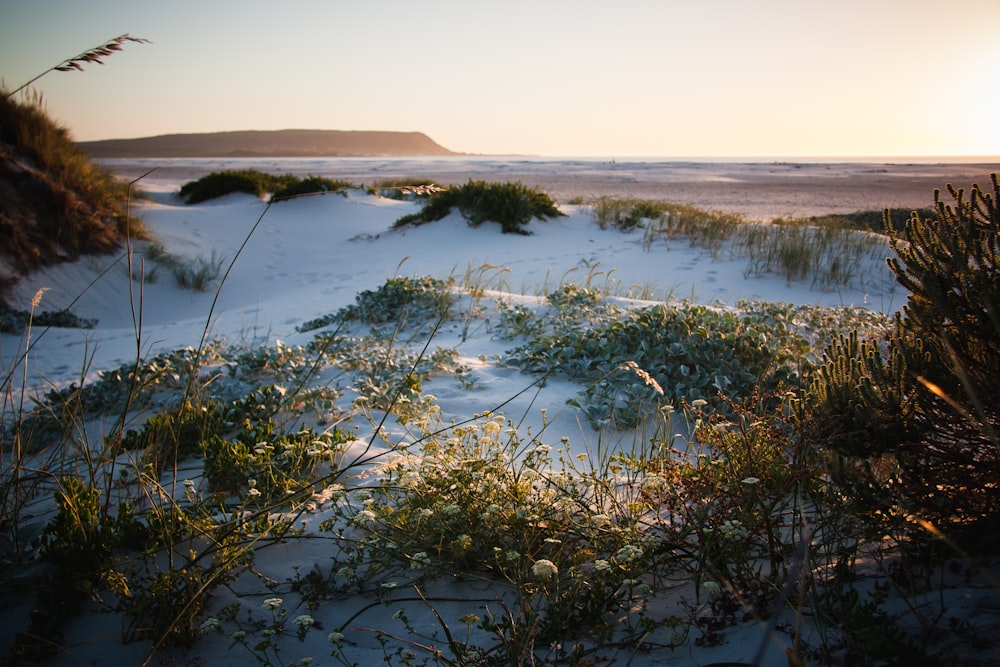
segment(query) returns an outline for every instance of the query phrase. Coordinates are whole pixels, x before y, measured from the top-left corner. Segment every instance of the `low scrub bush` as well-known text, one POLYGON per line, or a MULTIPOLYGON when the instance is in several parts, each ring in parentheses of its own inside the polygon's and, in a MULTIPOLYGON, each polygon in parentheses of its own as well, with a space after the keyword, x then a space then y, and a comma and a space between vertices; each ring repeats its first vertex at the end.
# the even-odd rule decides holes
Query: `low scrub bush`
POLYGON ((262 198, 269 195, 272 201, 280 201, 304 195, 332 192, 344 194, 347 189, 354 187, 350 182, 315 176, 300 178, 291 174, 274 175, 251 169, 246 170, 228 170, 209 174, 197 180, 186 183, 180 188, 179 195, 189 204, 194 204, 235 193, 246 193, 262 198))
POLYGON ((92 329, 98 324, 97 320, 92 318, 84 318, 77 315, 68 310, 34 312, 11 308, 0 302, 0 333, 5 333, 19 335, 29 326, 42 327, 92 329))
POLYGON ((1000 391, 1000 317, 997 312, 1000 293, 1000 188, 994 173, 991 192, 976 186, 967 200, 964 191, 948 186, 955 203, 947 205, 937 193, 934 217, 912 216, 902 234, 891 239, 897 257, 888 262, 899 283, 909 291, 907 301, 887 337, 873 338, 851 332, 831 344, 802 414, 803 430, 842 456, 840 474, 861 508, 872 517, 901 519, 907 516, 964 533, 973 542, 981 543, 982 535, 1000 524, 1000 494, 996 482, 1000 473, 1000 413, 995 398, 1000 391))
POLYGON ((519 182, 511 183, 491 183, 470 180, 467 184, 432 194, 424 204, 420 212, 401 217, 394 223, 395 227, 424 224, 442 219, 455 209, 474 227, 488 221, 499 222, 504 233, 528 234, 525 227, 533 218, 546 219, 564 215, 548 195, 538 190, 525 186, 519 182))
POLYGON ((365 290, 356 295, 356 303, 345 307, 336 313, 329 314, 304 323, 296 329, 301 332, 316 330, 333 324, 356 320, 372 325, 380 325, 388 323, 416 323, 449 317, 453 304, 448 282, 428 276, 417 278, 403 277, 389 279, 376 290, 365 290))
POLYGON ((566 287, 549 297, 553 309, 542 322, 502 319, 500 324, 533 333, 526 343, 508 353, 506 362, 532 374, 562 374, 585 385, 578 404, 594 426, 634 427, 665 403, 703 401, 717 408, 726 408, 725 397, 736 399, 760 392, 768 394, 798 388, 819 358, 821 348, 845 322, 880 329, 882 318, 860 316, 850 308, 826 320, 809 316, 809 307, 741 302, 736 312, 694 305, 661 305, 620 313, 599 311, 577 298, 567 299, 567 290, 577 294, 579 290, 566 287))
POLYGON ((251 169, 245 170, 229 170, 211 173, 196 180, 184 184, 180 189, 179 194, 189 204, 194 204, 235 193, 251 194, 262 198, 267 194, 290 187, 300 179, 292 175, 276 176, 251 169))
POLYGON ((272 201, 279 201, 299 196, 328 193, 332 192, 346 195, 346 190, 354 186, 350 182, 339 180, 334 180, 321 177, 312 176, 296 181, 272 193, 272 201))

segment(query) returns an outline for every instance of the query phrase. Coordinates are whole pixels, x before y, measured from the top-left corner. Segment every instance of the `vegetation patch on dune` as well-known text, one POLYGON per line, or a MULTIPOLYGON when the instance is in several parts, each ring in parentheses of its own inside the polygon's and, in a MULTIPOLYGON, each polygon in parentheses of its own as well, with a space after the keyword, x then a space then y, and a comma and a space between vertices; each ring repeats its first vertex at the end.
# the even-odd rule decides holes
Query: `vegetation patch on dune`
POLYGON ((503 233, 529 234, 526 225, 533 219, 543 219, 559 217, 564 215, 553 200, 545 193, 517 182, 495 183, 471 180, 464 185, 451 187, 443 191, 433 193, 424 203, 421 211, 401 217, 394 224, 396 228, 411 225, 419 225, 440 220, 456 209, 474 227, 488 221, 500 223, 503 233))
POLYGON ((20 276, 45 266, 74 260, 85 254, 106 253, 121 247, 127 236, 141 238, 147 235, 139 219, 127 215, 126 209, 129 198, 129 185, 92 163, 70 138, 65 130, 54 123, 43 110, 40 96, 22 103, 4 91, 0 91, 0 293, 20 276))
POLYGON ((253 169, 227 170, 211 173, 196 180, 184 184, 180 189, 179 194, 189 204, 194 204, 236 193, 251 194, 260 198, 270 197, 271 201, 279 201, 301 195, 334 192, 343 194, 354 185, 347 182, 312 176, 301 178, 291 174, 273 175, 253 169))

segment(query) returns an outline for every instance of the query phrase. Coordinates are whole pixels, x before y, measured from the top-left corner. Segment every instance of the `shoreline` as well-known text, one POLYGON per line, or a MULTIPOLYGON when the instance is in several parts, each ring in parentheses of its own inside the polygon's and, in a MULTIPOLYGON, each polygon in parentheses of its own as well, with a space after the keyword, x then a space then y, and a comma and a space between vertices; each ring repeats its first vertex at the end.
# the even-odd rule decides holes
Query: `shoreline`
POLYGON ((155 168, 138 186, 149 191, 168 193, 215 170, 246 169, 346 180, 366 187, 391 178, 428 178, 445 185, 458 185, 470 180, 517 181, 544 191, 562 204, 577 202, 587 203, 601 196, 641 198, 687 204, 706 209, 740 213, 755 221, 893 208, 923 209, 933 206, 935 189, 944 192, 947 184, 967 190, 977 183, 985 188, 990 186, 990 174, 1000 172, 1000 164, 966 163, 787 162, 769 163, 707 162, 605 162, 584 159, 470 158, 167 158, 101 159, 96 161, 129 181, 155 168))

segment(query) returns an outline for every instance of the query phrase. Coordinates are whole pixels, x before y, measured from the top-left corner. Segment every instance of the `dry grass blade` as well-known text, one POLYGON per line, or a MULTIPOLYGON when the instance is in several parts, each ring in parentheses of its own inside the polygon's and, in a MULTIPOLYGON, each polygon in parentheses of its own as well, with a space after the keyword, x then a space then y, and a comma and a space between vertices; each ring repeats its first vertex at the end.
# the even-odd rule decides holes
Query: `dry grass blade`
POLYGON ((126 33, 116 37, 101 45, 88 50, 61 62, 57 65, 44 71, 10 92, 4 94, 4 97, 10 97, 24 89, 51 71, 66 71, 83 70, 82 63, 92 63, 103 64, 102 58, 108 57, 121 50, 124 43, 129 42, 143 44, 151 41, 141 38, 133 37, 126 33))

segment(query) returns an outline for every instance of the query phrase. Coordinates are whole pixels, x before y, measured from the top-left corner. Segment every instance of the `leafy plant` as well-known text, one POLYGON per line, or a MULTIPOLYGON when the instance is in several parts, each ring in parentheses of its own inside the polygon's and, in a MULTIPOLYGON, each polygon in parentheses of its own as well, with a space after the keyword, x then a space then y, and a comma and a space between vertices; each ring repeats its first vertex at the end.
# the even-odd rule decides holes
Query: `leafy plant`
POLYGON ((813 383, 802 419, 807 434, 844 455, 842 474, 855 496, 862 504, 881 499, 874 507, 884 517, 903 512, 954 532, 967 525, 993 525, 1000 516, 1000 497, 993 482, 1000 470, 1000 412, 990 398, 1000 392, 996 369, 1000 363, 1000 321, 995 304, 1000 303, 1000 212, 1000 187, 994 174, 992 194, 975 185, 968 201, 963 191, 948 187, 955 204, 947 204, 935 193, 935 217, 912 216, 902 235, 891 239, 897 257, 888 262, 899 283, 909 291, 907 302, 885 341, 851 334, 839 340, 827 350, 825 364, 813 383))
POLYGON ((210 173, 196 180, 183 184, 178 194, 189 204, 195 204, 234 193, 246 193, 261 197, 268 193, 288 188, 300 180, 291 174, 279 176, 264 173, 254 169, 228 170, 210 173))
POLYGON ((305 322, 296 329, 302 333, 322 328, 335 323, 357 320, 372 325, 391 323, 422 322, 431 319, 448 319, 454 301, 448 289, 448 282, 428 276, 413 278, 403 276, 389 279, 377 289, 361 291, 356 297, 356 303, 346 307, 335 313, 305 322))
POLYGON ((402 217, 394 223, 395 227, 424 224, 442 219, 456 207, 471 226, 477 226, 487 221, 499 222, 504 233, 529 234, 525 227, 532 218, 541 219, 559 217, 564 215, 548 195, 538 190, 527 187, 520 183, 490 183, 470 180, 467 184, 432 194, 424 204, 420 212, 402 217))
POLYGON ((334 180, 322 177, 311 176, 290 183, 274 192, 271 197, 272 201, 279 201, 304 195, 317 194, 332 192, 341 194, 346 196, 346 189, 353 187, 351 183, 341 180, 334 180))

